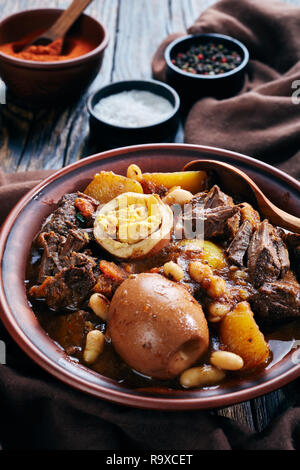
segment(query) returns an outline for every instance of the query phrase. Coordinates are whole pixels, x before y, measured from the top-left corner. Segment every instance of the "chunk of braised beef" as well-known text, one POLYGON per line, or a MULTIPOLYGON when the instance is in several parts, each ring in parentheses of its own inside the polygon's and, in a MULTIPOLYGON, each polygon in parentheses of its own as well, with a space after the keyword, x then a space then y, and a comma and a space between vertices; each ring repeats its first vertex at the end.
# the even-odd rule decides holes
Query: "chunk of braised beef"
POLYGON ((81 253, 77 252, 72 252, 69 259, 69 265, 68 267, 76 266, 77 267, 84 267, 89 270, 92 270, 95 275, 96 276, 100 274, 100 272, 98 260, 89 254, 84 252, 81 253))
POLYGON ((76 209, 74 204, 77 197, 77 193, 71 193, 63 196, 59 202, 57 208, 46 220, 42 227, 41 232, 54 232, 64 236, 67 236, 70 229, 75 229, 79 226, 79 222, 76 216, 76 209))
POLYGON ((282 240, 275 228, 265 219, 258 227, 251 239, 248 251, 248 266, 250 278, 251 281, 256 288, 260 287, 266 282, 271 282, 283 277, 285 273, 287 273, 290 267, 288 250, 282 240))
POLYGON ((77 218, 78 212, 83 217, 83 221, 87 225, 92 222, 93 215, 99 203, 81 192, 64 195, 59 203, 57 208, 48 218, 45 222, 40 233, 37 238, 37 244, 43 249, 43 253, 37 280, 40 285, 31 287, 30 295, 35 298, 45 299, 48 306, 54 310, 65 309, 77 309, 90 294, 101 272, 97 260, 90 255, 88 250, 80 252, 86 247, 90 240, 89 236, 86 231, 80 228, 82 220, 77 218), (84 211, 83 215, 80 211, 84 211))
POLYGON ((215 184, 207 194, 203 201, 205 210, 206 209, 212 209, 221 206, 234 206, 234 203, 232 198, 221 191, 219 187, 215 184))
POLYGON ((226 233, 227 223, 230 218, 238 212, 238 208, 235 206, 219 206, 215 208, 209 208, 205 209, 202 205, 194 204, 192 203, 185 211, 182 220, 182 224, 184 232, 184 238, 194 238, 195 234, 198 238, 202 231, 205 240, 206 239, 222 236, 226 233))
POLYGON ((81 226, 83 222, 88 226, 90 226, 92 221, 92 216, 99 204, 96 200, 80 192, 67 194, 62 197, 58 203, 58 207, 46 220, 41 228, 41 232, 54 232, 67 237, 70 229, 76 229, 81 226), (85 214, 86 218, 81 214, 80 210, 84 205, 89 206, 90 212, 85 214), (76 200, 79 208, 77 208, 75 204, 76 200), (81 205, 77 202, 81 201, 81 205), (78 214, 82 216, 78 218, 78 214))
POLYGON ((231 232, 233 236, 230 244, 227 250, 228 260, 232 263, 236 265, 241 267, 246 265, 247 252, 253 231, 257 228, 260 222, 260 217, 258 213, 250 204, 246 203, 242 203, 238 205, 240 218, 239 223, 241 224, 236 231, 236 222, 238 221, 233 218, 231 220, 234 225, 232 228, 231 232))
MULTIPOLYGON (((233 207, 235 205, 232 197, 222 192, 218 186, 214 185, 208 193, 204 201, 204 206, 206 209, 219 207, 222 206, 229 206, 233 207)), ((238 211, 232 216, 228 218, 225 228, 224 232, 225 238, 231 240, 236 234, 239 228, 240 222, 240 215, 238 211)))
POLYGON ((287 247, 278 233, 276 229, 275 228, 276 238, 276 247, 281 266, 281 277, 283 277, 290 269, 290 260, 289 253, 287 247))
POLYGON ((238 212, 238 208, 235 206, 222 206, 210 209, 206 209, 204 215, 204 237, 208 239, 211 238, 225 235, 227 239, 226 235, 227 231, 232 219, 238 212))
MULTIPOLYGON (((195 195, 190 203, 195 207, 201 206, 206 211, 209 216, 210 210, 231 207, 235 207, 235 205, 232 198, 220 190, 219 186, 215 185, 207 192, 202 192, 195 195)), ((216 236, 222 236, 226 239, 231 240, 236 234, 239 228, 240 222, 240 216, 239 212, 236 208, 232 215, 228 217, 222 228, 222 234, 221 232, 216 236)), ((214 211, 213 214, 211 217, 214 217, 214 211)))
POLYGON ((62 259, 63 258, 69 257, 72 252, 78 252, 82 250, 89 242, 89 237, 87 233, 80 230, 76 230, 72 229, 69 232, 67 237, 65 241, 61 247, 59 251, 59 255, 62 259))
POLYGON ((290 276, 289 277, 271 282, 264 283, 252 297, 250 300, 252 307, 256 315, 257 315, 267 323, 281 322, 282 321, 291 319, 300 316, 300 286, 298 282, 290 276))
POLYGON ((247 252, 252 234, 253 228, 249 220, 245 220, 240 227, 237 233, 232 241, 229 246, 226 252, 228 257, 228 259, 231 263, 241 267, 245 265, 245 256, 247 252))
POLYGON ((65 267, 70 266, 70 258, 72 253, 79 251, 87 245, 89 241, 88 235, 83 231, 76 229, 71 229, 66 237, 54 232, 45 233, 45 232, 40 233, 37 239, 37 243, 39 247, 44 248, 38 275, 38 282, 41 283, 46 277, 54 275, 65 267))
POLYGON ((84 253, 80 253, 72 252, 68 258, 68 263, 54 275, 46 277, 43 281, 41 285, 33 286, 29 292, 30 296, 37 299, 44 299, 49 307, 57 311, 60 309, 67 308, 73 310, 80 307, 84 301, 90 295, 100 273, 99 265, 96 259, 84 253))
POLYGON ((40 264, 39 268, 38 277, 38 283, 41 283, 46 277, 51 276, 57 272, 62 268, 58 253, 61 245, 65 243, 66 238, 54 232, 44 233, 40 233, 37 239, 37 243, 39 247, 43 248, 43 253, 40 264))
POLYGON ((62 270, 54 276, 47 277, 41 285, 32 287, 29 292, 30 296, 37 299, 44 299, 50 308, 56 311, 66 308, 73 310, 78 309, 91 293, 96 281, 93 271, 86 266, 82 267, 72 266, 62 270))
MULTIPOLYGON (((226 240, 230 241, 235 237, 239 229, 240 225, 240 214, 239 210, 237 210, 235 214, 227 220, 227 222, 225 226, 225 230, 224 234, 226 240)), ((235 207, 238 209, 236 205, 235 207)))

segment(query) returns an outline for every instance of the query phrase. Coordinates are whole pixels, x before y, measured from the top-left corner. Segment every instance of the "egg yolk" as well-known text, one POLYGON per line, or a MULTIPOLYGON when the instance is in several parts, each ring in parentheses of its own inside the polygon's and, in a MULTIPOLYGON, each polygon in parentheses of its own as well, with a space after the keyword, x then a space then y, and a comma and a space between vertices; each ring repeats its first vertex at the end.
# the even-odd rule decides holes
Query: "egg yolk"
POLYGON ((127 196, 119 199, 119 203, 117 207, 103 214, 101 214, 96 218, 96 222, 101 225, 102 229, 109 237, 124 243, 133 244, 145 239, 160 228, 162 221, 161 215, 158 206, 158 201, 154 196, 143 199, 139 198, 138 202, 132 197, 127 196))

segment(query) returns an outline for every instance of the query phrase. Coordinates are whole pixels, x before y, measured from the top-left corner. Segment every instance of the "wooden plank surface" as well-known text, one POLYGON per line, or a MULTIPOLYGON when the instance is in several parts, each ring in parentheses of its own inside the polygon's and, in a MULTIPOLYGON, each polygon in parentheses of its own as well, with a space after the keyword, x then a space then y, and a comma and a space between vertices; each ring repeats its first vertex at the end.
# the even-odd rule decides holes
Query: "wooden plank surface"
MULTIPOLYGON (((60 168, 98 150, 94 147, 90 147, 88 141, 88 116, 86 108, 87 97, 91 92, 112 81, 134 78, 147 78, 151 76, 151 58, 157 47, 168 33, 185 30, 204 9, 214 2, 214 0, 149 0, 95 0, 87 10, 89 14, 102 21, 108 28, 110 35, 110 42, 106 52, 101 71, 89 90, 72 106, 64 109, 58 107, 40 111, 24 109, 10 98, 7 105, 2 107, 0 118, 0 164, 7 172, 30 170, 42 168, 60 168)), ((1 17, 25 9, 45 7, 45 0, 18 0, 11 2, 0 0, 1 17)), ((70 3, 63 0, 47 0, 47 7, 65 7, 70 3)))
MULTIPOLYGON (((47 168, 59 168, 99 150, 88 143, 89 130, 86 103, 88 96, 95 90, 113 81, 135 78, 151 78, 151 59, 158 45, 168 34, 186 29, 202 11, 215 2, 215 0, 95 0, 89 8, 87 12, 104 23, 108 28, 110 35, 110 42, 106 51, 101 71, 92 85, 80 99, 71 106, 37 110, 26 108, 8 96, 8 103, 0 109, 0 165, 5 171, 9 172, 47 168)), ((252 429, 261 430, 283 409, 293 403, 293 384, 283 389, 254 400, 213 412, 247 425, 252 429)), ((59 0, 0 0, 0 17, 3 18, 12 13, 31 8, 54 7, 65 8, 71 1, 59 0)), ((300 0, 289 0, 295 4, 300 4, 300 0)))

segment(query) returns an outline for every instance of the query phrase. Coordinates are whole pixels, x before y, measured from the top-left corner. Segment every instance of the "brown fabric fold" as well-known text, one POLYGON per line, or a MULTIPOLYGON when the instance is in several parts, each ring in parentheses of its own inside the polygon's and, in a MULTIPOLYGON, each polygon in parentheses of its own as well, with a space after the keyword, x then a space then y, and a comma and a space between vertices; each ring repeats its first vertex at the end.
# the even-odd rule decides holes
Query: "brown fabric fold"
MULTIPOLYGON (((189 143, 216 146, 243 153, 276 164, 282 169, 299 178, 300 174, 300 104, 293 104, 292 95, 296 89, 291 86, 299 87, 300 73, 300 8, 289 4, 265 0, 221 0, 202 14, 187 31, 191 34, 214 32, 230 35, 240 40, 249 48, 250 59, 245 85, 239 95, 223 100, 217 100, 211 97, 204 98, 195 103, 187 117, 185 127, 185 142, 189 143)), ((166 66, 163 55, 166 47, 173 39, 185 33, 179 33, 168 37, 157 50, 152 63, 153 76, 164 81, 166 66)))
POLYGON ((0 168, 0 225, 3 223, 9 212, 19 200, 23 196, 43 179, 49 176, 53 173, 53 170, 44 170, 29 172, 22 172, 9 174, 3 172, 0 168))

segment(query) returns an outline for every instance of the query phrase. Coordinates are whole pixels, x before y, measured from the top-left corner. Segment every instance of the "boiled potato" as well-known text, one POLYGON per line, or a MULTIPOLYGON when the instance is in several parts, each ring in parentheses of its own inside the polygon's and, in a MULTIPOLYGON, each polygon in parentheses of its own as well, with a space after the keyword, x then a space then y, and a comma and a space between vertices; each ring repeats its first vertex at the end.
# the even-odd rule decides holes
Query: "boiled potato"
POLYGON ((203 249, 201 259, 203 261, 207 261, 207 262, 211 268, 216 269, 220 269, 226 266, 226 261, 224 253, 224 251, 218 246, 216 244, 209 241, 204 241, 203 244, 203 249))
POLYGON ((185 250, 190 251, 199 251, 199 260, 206 261, 211 268, 216 269, 220 269, 226 266, 226 259, 223 250, 216 244, 209 241, 203 240, 192 239, 190 240, 183 240, 178 243, 178 245, 184 247, 185 250))
POLYGON ((147 182, 149 181, 157 185, 161 185, 169 189, 175 186, 179 186, 183 189, 189 191, 194 194, 202 190, 205 186, 206 176, 206 172, 200 171, 187 171, 185 172, 161 173, 143 173, 143 179, 147 182))
POLYGON ((136 165, 129 165, 127 172, 127 176, 136 180, 139 181, 142 179, 147 182, 151 182, 158 186, 163 186, 168 189, 178 186, 185 190, 189 191, 194 194, 204 189, 207 175, 205 171, 195 171, 159 173, 143 173, 142 175, 140 168, 136 165))
POLYGON ((265 363, 269 356, 269 347, 264 337, 255 321, 251 308, 248 302, 242 302, 237 305, 233 311, 226 315, 220 324, 220 340, 227 350, 236 354, 242 357, 244 361, 244 365, 243 370, 254 368, 259 366, 265 363))
POLYGON ((95 175, 93 180, 88 186, 85 190, 84 193, 92 197, 97 200, 102 204, 105 204, 121 194, 129 192, 138 193, 143 193, 143 189, 139 182, 129 178, 123 176, 117 175, 112 172, 101 171, 95 175))

